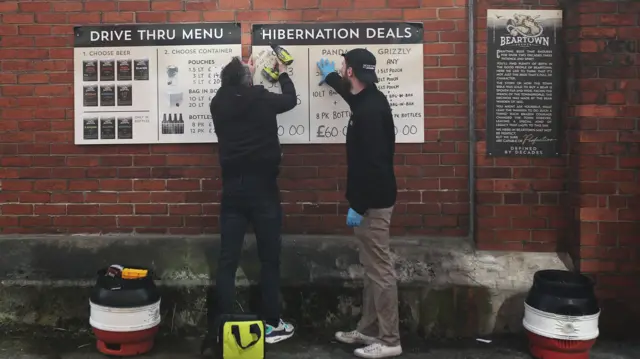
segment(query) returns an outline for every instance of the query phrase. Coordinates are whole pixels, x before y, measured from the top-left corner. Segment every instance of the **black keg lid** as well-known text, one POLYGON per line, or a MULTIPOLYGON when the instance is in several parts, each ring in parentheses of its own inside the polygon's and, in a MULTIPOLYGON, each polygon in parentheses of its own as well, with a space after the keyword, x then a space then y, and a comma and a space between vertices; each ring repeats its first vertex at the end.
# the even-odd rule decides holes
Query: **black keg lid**
POLYGON ((563 270, 540 270, 535 273, 534 278, 534 282, 542 282, 547 285, 561 286, 567 288, 567 287, 580 288, 591 288, 594 284, 592 279, 582 274, 581 273, 563 270))

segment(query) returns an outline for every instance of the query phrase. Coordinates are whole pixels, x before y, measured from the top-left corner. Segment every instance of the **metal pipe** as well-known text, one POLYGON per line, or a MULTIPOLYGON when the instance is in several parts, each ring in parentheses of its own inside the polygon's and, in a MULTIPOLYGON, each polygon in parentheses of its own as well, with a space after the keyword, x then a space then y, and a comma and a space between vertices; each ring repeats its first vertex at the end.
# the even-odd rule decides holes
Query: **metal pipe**
POLYGON ((476 0, 468 0, 468 92, 468 98, 469 158, 469 171, 468 180, 469 202, 469 238, 473 243, 476 238, 476 198, 475 175, 475 149, 476 145, 475 126, 476 122, 475 109, 475 79, 476 75, 475 66, 475 11, 476 7, 475 4, 476 0))

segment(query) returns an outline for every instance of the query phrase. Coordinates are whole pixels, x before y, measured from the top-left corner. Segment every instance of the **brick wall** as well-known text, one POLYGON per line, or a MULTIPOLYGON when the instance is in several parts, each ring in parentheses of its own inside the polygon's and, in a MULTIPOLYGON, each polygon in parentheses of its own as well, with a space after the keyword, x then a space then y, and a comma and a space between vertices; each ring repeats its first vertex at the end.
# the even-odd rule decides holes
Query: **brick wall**
POLYGON ((640 31, 640 3, 634 1, 602 2, 571 3, 566 10, 571 14, 567 20, 567 51, 569 55, 568 97, 569 103, 567 123, 569 144, 569 191, 571 206, 572 235, 570 239, 570 248, 582 272, 592 274, 598 285, 598 295, 607 314, 602 317, 602 325, 609 328, 634 328, 640 317, 640 305, 636 304, 640 296, 640 232, 640 130, 639 126, 640 110, 639 94, 640 88, 640 31))
MULTIPOLYGON (((252 22, 394 20, 420 21, 424 23, 425 144, 398 144, 397 170, 400 193, 393 224, 396 235, 466 236, 469 227, 468 194, 467 41, 466 0, 345 0, 65 1, 0 1, 0 234, 102 232, 192 234, 217 232, 219 183, 215 145, 74 146, 73 142, 72 27, 79 24, 217 21, 242 21, 246 56, 249 51, 252 22)), ((640 3, 632 1, 478 0, 476 49, 477 163, 477 242, 480 249, 540 251, 569 251, 578 267, 598 280, 598 291, 607 310, 620 310, 619 314, 602 318, 632 323, 640 314, 632 301, 640 297, 639 226, 639 95, 640 3), (486 55, 486 8, 563 8, 566 17, 567 91, 564 125, 566 137, 564 155, 555 159, 494 159, 485 157, 486 55)), ((346 233, 344 225, 344 149, 342 145, 286 146, 281 184, 287 216, 287 233, 346 233)))
MULTIPOLYGON (((400 193, 393 225, 394 234, 465 236, 468 228, 467 153, 467 34, 465 0, 412 0, 263 0, 151 1, 0 1, 0 153, 1 204, 0 233, 85 232, 123 232, 189 234, 217 232, 218 190, 220 189, 215 145, 179 145, 77 146, 73 145, 72 26, 81 24, 190 22, 203 21, 242 21, 245 55, 249 53, 251 24, 255 22, 304 21, 403 20, 424 22, 426 143, 398 145, 397 170, 400 193)), ((344 224, 346 208, 343 198, 345 171, 344 145, 286 145, 281 184, 287 213, 285 231, 292 233, 333 233, 347 231, 344 224)))

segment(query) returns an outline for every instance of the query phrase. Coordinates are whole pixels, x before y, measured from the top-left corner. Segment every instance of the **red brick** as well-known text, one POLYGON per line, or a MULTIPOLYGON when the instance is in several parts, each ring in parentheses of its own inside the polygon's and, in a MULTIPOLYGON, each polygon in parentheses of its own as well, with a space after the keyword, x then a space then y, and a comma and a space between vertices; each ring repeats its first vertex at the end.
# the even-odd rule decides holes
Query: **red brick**
POLYGON ((355 20, 378 19, 402 19, 402 14, 401 10, 397 9, 382 9, 378 10, 338 10, 338 18, 348 20, 355 20))
POLYGON ((187 12, 170 12, 169 15, 169 21, 172 22, 197 22, 202 21, 202 16, 201 12, 194 11, 191 11, 187 12))
POLYGON ((36 16, 36 21, 37 23, 46 24, 63 24, 67 22, 67 15, 62 13, 37 13, 36 16))
POLYGON ((67 213, 70 215, 90 215, 99 214, 99 206, 94 204, 69 204, 67 207, 67 213))
MULTIPOLYGON (((408 9, 404 11, 404 20, 433 20, 437 19, 437 9, 408 9)), ((425 24, 425 31, 427 28, 427 24, 425 24)), ((451 21, 447 23, 452 24, 451 21)))
POLYGON ((101 190, 106 191, 131 191, 133 188, 133 180, 123 179, 101 179, 99 182, 101 190))
POLYGON ((230 21, 235 19, 235 13, 232 11, 215 11, 213 12, 207 12, 203 13, 203 17, 205 21, 230 21))
POLYGON ((151 1, 151 10, 156 11, 179 11, 184 10, 184 4, 182 0, 172 0, 168 1, 160 0, 151 1))
POLYGON ((22 24, 33 23, 34 21, 34 15, 32 14, 8 14, 4 13, 6 14, 2 14, 2 22, 5 24, 22 24))
POLYGON ((218 3, 219 9, 250 9, 251 7, 251 1, 249 0, 219 0, 218 3))
POLYGON ((168 13, 164 12, 137 12, 136 15, 136 19, 138 22, 147 23, 161 23, 167 21, 168 15, 168 13))
POLYGON ((32 47, 35 43, 34 37, 11 36, 4 36, 0 41, 0 45, 6 47, 32 47))
POLYGON ((616 268, 616 262, 611 261, 591 260, 581 260, 580 263, 580 271, 585 273, 606 272, 613 272, 616 268))
POLYGON ((134 211, 136 215, 155 214, 167 214, 168 212, 168 206, 165 204, 136 204, 134 208, 134 211))
POLYGON ((49 76, 46 74, 24 74, 18 76, 18 82, 24 84, 29 84, 48 83, 49 81, 49 76))
POLYGON ((198 215, 202 214, 202 206, 198 204, 173 204, 169 206, 169 215, 198 215))
POLYGON ((269 12, 267 11, 248 11, 240 10, 242 11, 238 11, 236 17, 238 21, 264 21, 269 19, 269 12))
POLYGON ((118 2, 114 1, 88 1, 90 2, 85 2, 84 7, 84 11, 89 12, 105 12, 118 10, 117 9, 118 2))
POLYGON ((353 7, 353 4, 351 0, 320 0, 320 8, 325 9, 347 8, 349 8, 353 7))
POLYGON ((18 26, 16 25, 0 25, 0 36, 12 35, 16 35, 18 32, 18 26))
MULTIPOLYGON (((319 6, 319 0, 286 0, 286 8, 289 9, 305 9, 318 8, 319 6)), ((274 2, 274 9, 280 8, 277 2, 278 1, 274 2)), ((254 0, 254 8, 258 9, 255 6, 256 0, 254 0)), ((359 0, 354 0, 357 1, 359 0)))
POLYGON ((137 191, 160 191, 165 190, 166 186, 166 182, 163 180, 135 180, 134 183, 134 190, 137 191))
POLYGON ((449 8, 451 9, 444 8, 440 8, 442 9, 438 9, 438 18, 443 19, 462 19, 466 18, 466 9, 464 8, 449 8))
POLYGON ((22 12, 48 12, 51 8, 51 3, 49 2, 21 2, 19 5, 19 10, 22 12))
MULTIPOLYGON (((353 6, 356 8, 382 8, 386 7, 386 0, 352 0, 353 2, 353 6)), ((300 1, 304 1, 306 0, 302 0, 300 1)))
POLYGON ((33 205, 29 204, 2 204, 0 207, 4 216, 13 215, 31 215, 33 212, 33 205))
POLYGON ((393 8, 416 8, 420 7, 420 0, 388 0, 388 2, 387 6, 393 8))
POLYGON ((100 23, 101 21, 101 14, 99 13, 72 13, 68 15, 68 20, 70 23, 81 24, 85 24, 100 23))
POLYGON ((285 11, 271 10, 269 16, 270 16, 270 20, 275 21, 285 21, 289 20, 291 21, 302 20, 302 11, 301 11, 283 10, 285 11))
POLYGON ((614 27, 609 28, 603 27, 599 28, 585 27, 587 28, 582 28, 580 32, 580 36, 584 38, 615 38, 618 32, 618 29, 614 27))
POLYGON ((585 2, 578 4, 578 11, 581 13, 612 13, 618 11, 618 3, 597 2, 593 1, 594 2, 585 2))
POLYGON ((600 25, 619 26, 633 26, 638 24, 638 18, 637 14, 601 14, 600 17, 600 25))
POLYGON ((67 211, 66 213, 67 206, 63 204, 47 204, 45 205, 36 205, 35 204, 33 213, 36 215, 66 215, 67 211))
POLYGON ((18 2, 16 1, 3 1, 5 2, 0 2, 0 14, 6 14, 12 12, 18 11, 18 2))
MULTIPOLYGON (((134 18, 134 13, 132 12, 105 12, 103 13, 102 14, 102 21, 105 23, 128 23, 133 22, 134 18)), ((89 4, 91 3, 86 3, 89 4)))
POLYGON ((326 10, 303 10, 303 21, 331 21, 337 19, 337 10, 326 10))
POLYGON ((38 180, 40 181, 35 181, 34 188, 35 191, 48 191, 46 192, 55 191, 62 191, 67 190, 67 180, 38 180))
POLYGON ((85 194, 85 203, 118 203, 118 194, 114 192, 108 193, 110 192, 90 192, 85 194))
MULTIPOLYGON (((83 9, 83 5, 82 3, 74 2, 54 2, 52 3, 53 9, 53 11, 62 12, 73 12, 82 11, 83 9)), ((124 3, 121 3, 121 7, 122 5, 124 3)))
POLYGON ((218 6, 217 7, 217 2, 214 0, 189 0, 185 5, 185 10, 190 11, 206 11, 217 10, 218 6))

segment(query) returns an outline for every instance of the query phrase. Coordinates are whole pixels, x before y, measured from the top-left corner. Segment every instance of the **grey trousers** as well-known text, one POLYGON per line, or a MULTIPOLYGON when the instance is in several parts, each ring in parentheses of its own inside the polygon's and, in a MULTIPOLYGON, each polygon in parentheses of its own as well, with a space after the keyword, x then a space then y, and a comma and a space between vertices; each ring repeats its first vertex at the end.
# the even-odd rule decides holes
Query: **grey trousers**
POLYGON ((390 253, 390 237, 389 230, 393 207, 380 209, 368 209, 364 216, 360 226, 355 228, 354 232, 359 241, 360 246, 359 253, 360 261, 364 268, 365 272, 364 278, 363 307, 362 317, 356 330, 365 335, 376 338, 382 343, 391 346, 396 346, 400 344, 397 284, 393 264, 390 253))

